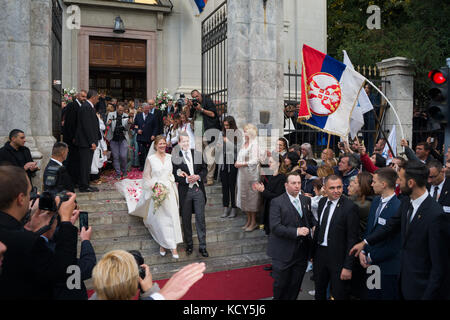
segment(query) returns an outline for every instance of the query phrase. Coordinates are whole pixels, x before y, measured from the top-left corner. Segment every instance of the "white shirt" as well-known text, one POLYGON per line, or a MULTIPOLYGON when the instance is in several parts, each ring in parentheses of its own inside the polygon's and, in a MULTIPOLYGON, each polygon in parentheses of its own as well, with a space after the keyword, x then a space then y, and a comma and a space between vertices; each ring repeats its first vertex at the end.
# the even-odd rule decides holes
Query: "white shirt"
POLYGON ((151 297, 155 300, 166 300, 164 296, 157 292, 155 293, 154 293, 151 295, 149 296, 151 297))
POLYGON ((382 212, 384 209, 387 203, 394 197, 395 193, 395 191, 392 195, 385 198, 381 197, 381 202, 382 204, 380 212, 382 212))
POLYGON ((78 104, 81 108, 82 103, 81 105, 81 102, 77 99, 74 100, 78 103, 78 104))
MULTIPOLYGON (((193 158, 190 149, 186 150, 188 151, 182 150, 183 157, 187 165, 190 172, 189 173, 190 175, 194 175, 195 174, 193 164, 193 158), (186 153, 190 154, 189 155, 189 162, 186 156, 186 153)), ((190 183, 189 186, 190 188, 195 185, 198 187, 199 187, 198 183, 196 182, 194 183, 190 183)), ((189 183, 187 178, 186 177, 186 182, 189 183)))
POLYGON ((426 192, 421 196, 418 198, 414 200, 411 200, 411 203, 413 207, 413 211, 410 218, 410 222, 413 220, 416 213, 418 209, 423 202, 428 196, 429 195, 428 191, 424 191, 426 192))
POLYGON ((327 240, 328 236, 329 229, 330 223, 336 207, 340 198, 332 201, 328 199, 327 200, 323 209, 320 219, 320 224, 322 227, 322 223, 323 215, 328 203, 328 201, 331 201, 332 203, 330 207, 330 210, 327 222, 326 223, 326 227, 324 235, 324 241, 319 245, 324 246, 328 246, 327 240))
MULTIPOLYGON (((438 200, 442 191, 443 186, 445 182, 445 177, 444 180, 437 186, 438 188, 438 192, 437 197, 436 199, 438 200)), ((436 186, 432 185, 430 189, 430 195, 433 196, 433 195, 435 191, 434 191, 436 186)))
MULTIPOLYGON (((301 209, 301 202, 298 194, 297 197, 293 198, 295 197, 291 196, 288 192, 286 192, 288 195, 290 200, 294 207, 295 208, 297 208, 295 203, 294 202, 297 198, 298 202, 298 203, 301 209)), ((299 231, 297 228, 297 236, 299 236, 299 231)), ((302 213, 303 215, 303 212, 302 213)))
POLYGON ((53 158, 50 159, 52 160, 61 166, 63 166, 63 164, 59 161, 53 158))
POLYGON ((147 115, 144 113, 143 114, 143 120, 145 121, 147 115))
POLYGON ((90 107, 94 108, 94 106, 91 101, 87 100, 86 101, 92 106, 90 107))

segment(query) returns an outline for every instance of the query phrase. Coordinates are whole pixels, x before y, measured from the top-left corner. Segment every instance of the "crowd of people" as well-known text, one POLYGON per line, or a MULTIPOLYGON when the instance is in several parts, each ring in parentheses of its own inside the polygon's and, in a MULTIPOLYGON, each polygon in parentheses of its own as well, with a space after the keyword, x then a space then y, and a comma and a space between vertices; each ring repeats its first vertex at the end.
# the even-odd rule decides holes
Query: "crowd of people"
MULTIPOLYGON (((327 147, 315 159, 310 143, 292 144, 283 136, 278 139, 275 150, 266 150, 255 125, 248 123, 239 129, 233 116, 226 116, 221 123, 214 103, 197 90, 191 92, 192 99, 182 99, 160 111, 153 98, 136 108, 131 100, 128 104, 114 100, 108 101, 91 90, 80 92, 74 101, 65 107, 63 119, 64 142, 56 142, 44 175, 44 190, 58 192, 66 190, 69 200, 57 203, 58 210, 51 212, 40 209, 36 203, 30 204, 31 177, 38 168, 27 150, 23 130, 13 130, 7 143, 0 151, 0 161, 13 166, 0 167, 0 184, 12 186, 0 196, 0 228, 7 230, 0 235, 0 252, 6 250, 0 281, 0 296, 37 297, 36 290, 49 289, 45 297, 68 297, 63 287, 66 277, 65 270, 70 265, 79 265, 84 279, 92 275, 97 299, 131 299, 140 287, 141 299, 178 298, 203 275, 204 264, 192 264, 179 272, 167 290, 154 287, 148 267, 138 253, 119 251, 108 252, 98 263, 90 243, 91 228, 81 230, 82 247, 80 259, 76 258, 77 233, 73 224, 79 213, 75 207, 75 188, 82 192, 97 192, 97 188, 90 184, 90 175, 98 173, 107 157, 112 157, 118 188, 126 198, 130 214, 141 217, 153 238, 160 246, 161 257, 169 249, 175 259, 179 258, 176 246, 184 241, 187 255, 193 251, 191 218, 194 212, 200 254, 207 258, 205 215, 206 196, 205 185, 212 185, 216 176, 222 185, 223 219, 232 219, 242 213, 247 217, 242 232, 251 232, 262 227, 268 237, 267 253, 272 259, 273 299, 297 299, 306 271, 311 269, 315 287, 313 294, 316 300, 335 299, 450 299, 450 227, 450 149, 444 157, 427 142, 418 143, 413 151, 406 140, 401 141, 406 158, 399 156, 387 160, 382 154, 387 140, 379 139, 371 156, 359 140, 339 143, 339 155, 327 147), (131 165, 143 170, 142 195, 136 203, 129 193, 131 180, 126 178, 131 165), (32 279, 19 288, 12 287, 30 261, 34 265, 32 279), (366 270, 371 264, 380 268, 379 285, 369 289, 366 270), (154 197, 155 189, 162 187, 163 200, 154 197)), ((86 298, 85 290, 81 289, 79 297, 86 298)))

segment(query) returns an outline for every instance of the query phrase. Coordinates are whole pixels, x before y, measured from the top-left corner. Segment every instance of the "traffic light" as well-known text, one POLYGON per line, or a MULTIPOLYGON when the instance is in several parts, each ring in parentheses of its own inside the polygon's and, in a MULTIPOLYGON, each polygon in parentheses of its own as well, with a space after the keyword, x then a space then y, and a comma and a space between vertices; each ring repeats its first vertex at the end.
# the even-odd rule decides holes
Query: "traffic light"
POLYGON ((428 77, 432 82, 431 87, 428 93, 431 100, 428 108, 428 112, 431 118, 441 123, 447 123, 450 112, 450 100, 448 94, 449 90, 450 76, 449 67, 443 67, 438 70, 433 70, 429 72, 428 77))

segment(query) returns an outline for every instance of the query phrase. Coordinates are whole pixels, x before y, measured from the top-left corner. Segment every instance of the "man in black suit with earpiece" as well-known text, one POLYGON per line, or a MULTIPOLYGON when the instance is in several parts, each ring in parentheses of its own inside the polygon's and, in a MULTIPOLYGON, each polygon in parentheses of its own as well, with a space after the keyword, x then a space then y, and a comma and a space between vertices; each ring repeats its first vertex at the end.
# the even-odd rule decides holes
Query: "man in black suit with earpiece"
POLYGON ((271 201, 269 217, 270 217, 270 226, 271 232, 269 238, 267 253, 272 259, 272 275, 274 279, 273 290, 273 294, 274 300, 296 300, 298 296, 311 252, 313 243, 312 234, 315 223, 311 210, 311 199, 300 194, 301 188, 301 178, 299 173, 295 172, 288 174, 285 186, 286 192, 271 201))

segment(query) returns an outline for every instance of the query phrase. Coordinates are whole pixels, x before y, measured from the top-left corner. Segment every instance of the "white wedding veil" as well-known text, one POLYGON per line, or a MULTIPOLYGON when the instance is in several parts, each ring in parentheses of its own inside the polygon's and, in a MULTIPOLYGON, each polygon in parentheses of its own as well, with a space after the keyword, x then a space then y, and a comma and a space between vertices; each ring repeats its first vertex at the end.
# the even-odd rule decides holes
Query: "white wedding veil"
POLYGON ((147 159, 152 155, 156 153, 156 151, 154 147, 154 143, 156 142, 153 141, 150 147, 147 157, 147 159))

